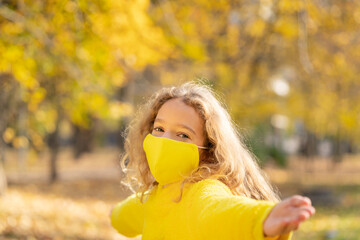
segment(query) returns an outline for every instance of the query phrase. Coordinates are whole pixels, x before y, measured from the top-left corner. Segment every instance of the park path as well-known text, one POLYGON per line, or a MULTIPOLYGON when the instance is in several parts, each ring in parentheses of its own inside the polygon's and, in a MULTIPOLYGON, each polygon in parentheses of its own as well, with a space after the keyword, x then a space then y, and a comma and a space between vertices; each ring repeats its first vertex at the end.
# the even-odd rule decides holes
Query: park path
MULTIPOLYGON (((114 148, 102 148, 90 153, 83 154, 79 159, 74 159, 71 149, 64 149, 59 153, 57 163, 58 180, 61 181, 84 180, 113 180, 120 179, 121 173, 119 162, 120 162, 120 154, 118 149, 114 148)), ((49 161, 50 157, 48 151, 40 155, 27 154, 26 160, 19 160, 19 154, 15 151, 8 151, 7 153, 5 165, 5 171, 8 181, 14 183, 30 183, 49 182, 49 161)))

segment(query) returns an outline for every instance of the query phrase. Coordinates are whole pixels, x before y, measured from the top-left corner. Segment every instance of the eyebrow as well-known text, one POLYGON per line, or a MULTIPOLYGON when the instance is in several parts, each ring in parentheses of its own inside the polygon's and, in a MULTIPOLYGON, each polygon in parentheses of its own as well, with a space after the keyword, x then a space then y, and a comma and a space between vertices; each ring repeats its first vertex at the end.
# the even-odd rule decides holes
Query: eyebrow
MULTIPOLYGON (((196 135, 196 133, 193 129, 186 125, 182 124, 178 124, 176 125, 184 128, 190 131, 195 135, 196 135)), ((158 122, 156 121, 164 123, 166 122, 162 119, 158 118, 156 118, 154 122, 158 122)))

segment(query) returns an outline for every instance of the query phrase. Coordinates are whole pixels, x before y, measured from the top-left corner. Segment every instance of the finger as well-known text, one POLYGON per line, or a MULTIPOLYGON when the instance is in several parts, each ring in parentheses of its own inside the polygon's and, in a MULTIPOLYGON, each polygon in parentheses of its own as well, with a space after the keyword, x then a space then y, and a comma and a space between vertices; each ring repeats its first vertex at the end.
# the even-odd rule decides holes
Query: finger
POLYGON ((315 214, 316 210, 313 206, 308 206, 305 208, 309 211, 310 215, 311 216, 315 214))
POLYGON ((291 218, 289 223, 287 227, 287 230, 294 231, 296 231, 299 227, 302 222, 310 218, 311 216, 310 212, 312 211, 308 209, 302 209, 298 214, 296 217, 291 218))
POLYGON ((303 196, 303 199, 307 204, 309 206, 313 205, 312 204, 312 203, 311 199, 305 196, 303 196))
POLYGON ((111 216, 114 208, 113 206, 110 210, 109 215, 110 218, 111 216))
POLYGON ((296 231, 299 227, 300 224, 292 224, 290 225, 289 226, 289 227, 287 231, 288 232, 292 231, 296 231))
POLYGON ((300 213, 306 212, 308 215, 308 217, 310 217, 315 214, 315 208, 311 206, 303 206, 301 207, 300 207, 296 210, 300 213))
POLYGON ((285 218, 281 221, 281 225, 282 233, 280 234, 284 234, 288 232, 290 228, 291 218, 285 218))
POLYGON ((310 212, 306 210, 303 210, 299 212, 297 218, 297 220, 299 223, 304 221, 308 219, 309 217, 310 219, 311 214, 310 212))
POLYGON ((291 225, 293 223, 300 223, 310 218, 313 214, 315 210, 312 206, 303 206, 292 210, 289 214, 290 221, 291 225))
POLYGON ((299 227, 301 223, 301 219, 299 217, 295 217, 295 218, 290 219, 290 221, 287 227, 286 231, 288 232, 292 231, 296 231, 299 227))
POLYGON ((291 229, 290 231, 294 231, 298 230, 298 229, 300 225, 299 223, 295 224, 290 225, 291 229))
POLYGON ((289 216, 287 217, 283 218, 280 225, 280 228, 283 234, 289 233, 291 231, 296 231, 299 227, 301 223, 309 218, 315 211, 315 209, 311 206, 303 206, 292 210, 289 216))
POLYGON ((298 229, 299 225, 298 221, 294 218, 287 218, 283 220, 282 225, 282 229, 281 227, 282 231, 281 234, 286 234, 292 231, 294 231, 298 229))
POLYGON ((299 195, 295 195, 290 198, 290 204, 293 206, 302 206, 304 205, 311 206, 311 201, 308 197, 304 197, 299 195))
POLYGON ((308 219, 312 216, 311 211, 312 210, 308 208, 310 207, 304 207, 304 208, 300 210, 291 218, 290 217, 289 228, 294 229, 296 230, 302 222, 303 222, 308 219))

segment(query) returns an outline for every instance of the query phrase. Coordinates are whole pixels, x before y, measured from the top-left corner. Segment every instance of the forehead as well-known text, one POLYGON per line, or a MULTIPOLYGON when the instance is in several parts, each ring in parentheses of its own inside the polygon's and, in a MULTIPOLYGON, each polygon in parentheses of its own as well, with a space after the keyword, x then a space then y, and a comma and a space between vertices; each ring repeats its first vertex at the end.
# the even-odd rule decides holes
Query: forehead
POLYGON ((184 103, 181 99, 177 98, 176 99, 172 99, 165 102, 159 110, 156 118, 161 119, 170 124, 183 124, 187 125, 192 128, 196 131, 202 131, 203 129, 203 120, 194 108, 184 103))

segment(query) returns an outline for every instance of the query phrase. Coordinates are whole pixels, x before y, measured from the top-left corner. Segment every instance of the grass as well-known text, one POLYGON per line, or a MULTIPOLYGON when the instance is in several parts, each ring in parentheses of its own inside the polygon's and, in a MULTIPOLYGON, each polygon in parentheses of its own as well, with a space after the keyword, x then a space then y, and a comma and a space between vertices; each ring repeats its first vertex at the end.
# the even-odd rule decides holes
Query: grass
POLYGON ((294 235, 294 239, 302 240, 309 239, 319 239, 317 240, 325 239, 348 240, 358 240, 360 235, 360 230, 359 226, 360 218, 360 185, 352 185, 350 186, 341 186, 343 187, 336 186, 332 188, 336 194, 343 196, 341 204, 342 205, 329 207, 317 206, 316 208, 317 212, 310 220, 302 224, 301 228, 294 235))
POLYGON ((343 240, 360 240, 360 230, 359 226, 360 218, 360 162, 358 156, 346 156, 343 163, 333 166, 331 165, 329 159, 314 159, 310 162, 303 159, 291 159, 289 166, 285 169, 271 167, 267 167, 266 170, 271 180, 278 186, 284 197, 296 194, 304 193, 310 189, 325 190, 331 193, 331 197, 339 199, 339 204, 334 203, 327 205, 313 201, 316 208, 316 214, 300 226, 299 230, 294 233, 294 239, 299 240, 322 240, 326 239, 343 240))

